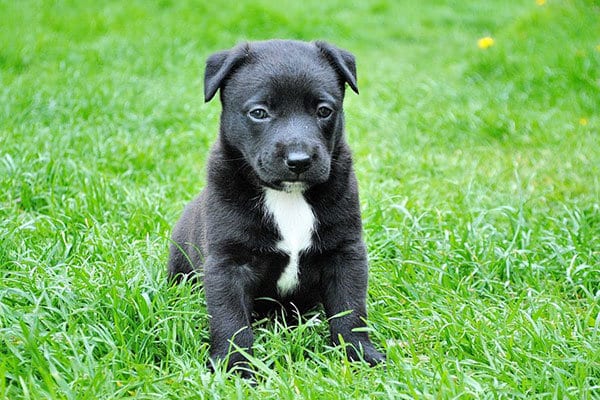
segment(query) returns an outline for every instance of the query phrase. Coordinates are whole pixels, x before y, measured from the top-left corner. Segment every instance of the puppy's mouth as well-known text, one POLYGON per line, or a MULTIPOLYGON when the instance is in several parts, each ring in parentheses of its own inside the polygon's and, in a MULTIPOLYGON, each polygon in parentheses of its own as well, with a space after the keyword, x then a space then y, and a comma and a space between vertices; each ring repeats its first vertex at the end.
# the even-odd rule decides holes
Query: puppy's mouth
POLYGON ((303 192, 308 188, 308 184, 306 182, 302 181, 282 181, 280 185, 281 185, 283 191, 289 193, 299 193, 303 192))
POLYGON ((269 182, 263 181, 263 185, 272 189, 289 193, 301 193, 307 190, 310 186, 308 182, 300 180, 280 180, 276 181, 269 182))

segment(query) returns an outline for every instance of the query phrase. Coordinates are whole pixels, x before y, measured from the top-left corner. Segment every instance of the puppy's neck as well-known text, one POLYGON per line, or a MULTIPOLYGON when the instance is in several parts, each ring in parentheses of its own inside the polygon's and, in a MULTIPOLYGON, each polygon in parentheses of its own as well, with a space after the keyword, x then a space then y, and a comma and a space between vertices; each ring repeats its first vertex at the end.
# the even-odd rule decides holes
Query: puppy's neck
MULTIPOLYGON (((266 214, 271 217, 280 234, 280 239, 276 244, 276 248, 290 257, 277 281, 277 291, 284 296, 294 291, 299 286, 299 266, 301 253, 312 246, 312 237, 315 227, 316 219, 312 207, 308 204, 301 191, 289 192, 266 188, 264 198, 264 205, 266 214)), ((296 190, 298 185, 293 185, 296 190)))

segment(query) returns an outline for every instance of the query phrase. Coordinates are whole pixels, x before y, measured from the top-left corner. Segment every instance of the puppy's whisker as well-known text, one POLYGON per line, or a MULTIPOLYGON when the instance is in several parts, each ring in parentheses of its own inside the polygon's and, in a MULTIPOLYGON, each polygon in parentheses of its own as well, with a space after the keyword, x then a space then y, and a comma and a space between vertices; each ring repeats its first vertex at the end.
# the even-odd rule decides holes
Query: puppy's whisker
POLYGON ((242 157, 238 157, 240 158, 234 158, 222 159, 214 160, 215 163, 222 163, 237 162, 242 161, 246 162, 246 159, 242 157))

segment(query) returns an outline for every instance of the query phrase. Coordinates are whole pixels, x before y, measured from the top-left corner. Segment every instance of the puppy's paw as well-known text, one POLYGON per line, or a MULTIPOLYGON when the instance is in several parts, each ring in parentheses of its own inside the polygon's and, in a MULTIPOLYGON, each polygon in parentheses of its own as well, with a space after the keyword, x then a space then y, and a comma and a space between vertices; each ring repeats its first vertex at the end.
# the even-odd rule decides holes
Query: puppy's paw
POLYGON ((254 372, 251 365, 246 358, 245 358, 238 353, 234 353, 226 357, 219 357, 211 356, 208 363, 208 366, 212 373, 219 371, 223 373, 232 373, 237 375, 252 382, 254 381, 254 372))
POLYGON ((384 363, 386 360, 386 356, 382 353, 376 350, 373 344, 369 342, 361 342, 357 345, 352 345, 347 348, 347 356, 350 361, 363 361, 367 362, 370 366, 374 366, 378 364, 384 363))
POLYGON ((386 356, 380 352, 376 350, 372 345, 370 349, 364 349, 363 359, 371 366, 374 366, 378 364, 383 363, 386 361, 386 356))

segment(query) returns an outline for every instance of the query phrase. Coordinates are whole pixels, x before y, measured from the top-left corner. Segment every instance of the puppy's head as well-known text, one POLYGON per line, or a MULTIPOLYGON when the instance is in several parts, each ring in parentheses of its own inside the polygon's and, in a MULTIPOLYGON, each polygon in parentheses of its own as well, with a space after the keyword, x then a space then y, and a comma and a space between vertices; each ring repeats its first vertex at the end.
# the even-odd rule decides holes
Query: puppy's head
POLYGON ((205 77, 205 100, 210 101, 219 89, 222 106, 220 138, 229 146, 237 150, 251 167, 263 185, 280 190, 304 189, 312 185, 324 182, 329 178, 332 155, 343 134, 344 125, 343 102, 346 82, 358 94, 354 55, 324 42, 309 43, 294 41, 274 40, 270 41, 246 43, 232 49, 213 54, 207 61, 205 77))

